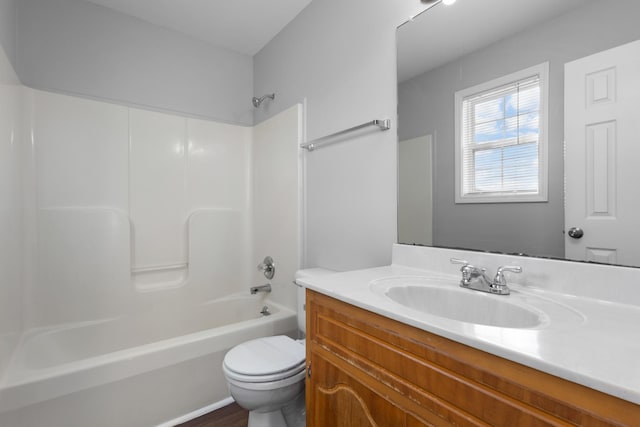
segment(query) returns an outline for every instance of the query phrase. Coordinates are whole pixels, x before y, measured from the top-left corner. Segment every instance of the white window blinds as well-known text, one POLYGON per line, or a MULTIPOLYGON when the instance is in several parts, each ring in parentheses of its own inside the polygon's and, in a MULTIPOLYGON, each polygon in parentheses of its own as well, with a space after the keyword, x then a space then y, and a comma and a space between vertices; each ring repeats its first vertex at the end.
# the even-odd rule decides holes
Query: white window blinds
POLYGON ((542 156, 546 151, 545 128, 545 98, 543 94, 546 72, 525 70, 524 71, 456 93, 456 116, 458 125, 456 159, 458 181, 456 199, 458 203, 537 201, 543 200, 546 177, 545 160, 542 156))

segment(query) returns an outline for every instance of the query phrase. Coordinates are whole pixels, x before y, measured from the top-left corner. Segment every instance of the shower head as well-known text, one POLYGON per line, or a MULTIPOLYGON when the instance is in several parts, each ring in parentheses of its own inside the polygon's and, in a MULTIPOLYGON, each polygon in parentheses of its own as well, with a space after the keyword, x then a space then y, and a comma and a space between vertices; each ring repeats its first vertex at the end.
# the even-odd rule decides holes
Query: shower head
POLYGON ((268 98, 272 100, 276 99, 275 98, 275 93, 271 93, 273 94, 266 94, 259 98, 257 97, 253 97, 252 100, 253 106, 256 108, 258 108, 265 99, 268 98))

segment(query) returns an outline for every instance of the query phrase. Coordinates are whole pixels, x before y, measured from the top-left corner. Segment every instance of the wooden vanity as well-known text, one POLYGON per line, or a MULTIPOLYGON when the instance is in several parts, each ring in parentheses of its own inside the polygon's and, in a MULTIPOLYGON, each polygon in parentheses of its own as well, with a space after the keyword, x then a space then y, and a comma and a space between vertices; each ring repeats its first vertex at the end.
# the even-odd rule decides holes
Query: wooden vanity
POLYGON ((354 306, 308 289, 306 305, 307 319, 307 425, 311 427, 370 426, 388 427, 445 426, 506 426, 511 427, 544 426, 640 426, 640 406, 630 402, 507 360, 354 306))

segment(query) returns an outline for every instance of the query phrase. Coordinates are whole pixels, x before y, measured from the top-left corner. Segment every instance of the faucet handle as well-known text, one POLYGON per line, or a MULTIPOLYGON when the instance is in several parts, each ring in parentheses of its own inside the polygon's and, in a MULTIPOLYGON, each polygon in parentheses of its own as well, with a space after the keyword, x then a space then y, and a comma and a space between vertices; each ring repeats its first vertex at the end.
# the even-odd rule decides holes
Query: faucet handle
POLYGON ((491 286, 493 288, 501 290, 506 289, 506 281, 504 277, 504 272, 507 271, 517 273, 522 273, 522 267, 518 266, 502 266, 497 269, 496 275, 491 286))
POLYGON ((522 271, 522 267, 518 266, 503 266, 498 268, 498 271, 508 271, 517 273, 521 273, 522 271))
POLYGON ((468 286, 470 282, 471 278, 471 273, 474 268, 468 261, 461 259, 455 258, 451 258, 450 261, 453 264, 461 264, 462 266, 460 270, 462 274, 461 285, 468 286))
POLYGON ((258 270, 263 272, 264 276, 269 280, 273 279, 273 278, 275 274, 275 265, 273 260, 271 256, 266 256, 263 261, 262 263, 258 264, 257 268, 258 270))

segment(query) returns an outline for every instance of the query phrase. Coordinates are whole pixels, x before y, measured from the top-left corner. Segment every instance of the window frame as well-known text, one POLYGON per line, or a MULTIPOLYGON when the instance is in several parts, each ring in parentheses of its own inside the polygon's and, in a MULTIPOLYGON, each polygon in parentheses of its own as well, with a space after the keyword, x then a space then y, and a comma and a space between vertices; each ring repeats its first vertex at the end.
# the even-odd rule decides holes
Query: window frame
MULTIPOLYGON (((455 153, 455 204, 480 203, 510 203, 533 202, 548 202, 548 85, 549 63, 545 62, 459 91, 454 93, 455 153), (463 145, 464 125, 463 116, 464 112, 463 103, 467 98, 497 89, 497 88, 528 79, 535 76, 539 76, 540 98, 538 141, 538 193, 494 192, 472 193, 464 194, 463 161, 464 149, 463 145)), ((481 145, 480 150, 498 146, 505 146, 505 144, 486 143, 481 145)))

